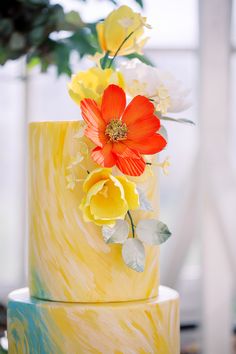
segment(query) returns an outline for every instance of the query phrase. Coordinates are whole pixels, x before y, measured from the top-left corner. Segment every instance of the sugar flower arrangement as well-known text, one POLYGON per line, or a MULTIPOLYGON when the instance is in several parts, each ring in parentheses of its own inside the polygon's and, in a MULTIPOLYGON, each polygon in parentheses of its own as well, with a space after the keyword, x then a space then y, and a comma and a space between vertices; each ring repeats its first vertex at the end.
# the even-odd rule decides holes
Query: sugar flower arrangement
MULTIPOLYGON (((159 220, 144 218, 135 223, 132 213, 139 210, 145 215, 153 209, 147 197, 139 184, 151 176, 153 166, 160 166, 167 174, 168 160, 161 163, 156 162, 152 156, 162 151, 167 146, 167 136, 161 120, 176 120, 165 115, 169 113, 182 111, 188 107, 187 97, 188 93, 176 79, 170 74, 143 63, 137 59, 133 59, 115 67, 115 59, 120 56, 136 53, 141 53, 143 47, 146 42, 145 29, 150 29, 145 18, 131 9, 127 6, 123 6, 111 12, 103 22, 97 24, 97 33, 101 51, 94 56, 95 65, 86 71, 80 72, 73 76, 68 86, 70 96, 80 107, 84 125, 77 134, 77 138, 81 140, 84 136, 90 141, 89 145, 81 141, 81 149, 72 163, 67 169, 71 170, 76 165, 81 164, 86 155, 93 160, 95 168, 88 172, 84 180, 77 179, 73 174, 67 176, 67 188, 73 190, 77 183, 83 183, 83 198, 80 204, 80 209, 86 222, 91 222, 101 227, 101 234, 106 243, 117 243, 122 245, 122 257, 127 266, 138 272, 143 272, 145 265, 145 244, 158 245, 166 241, 171 234, 166 225, 159 220)), ((182 122, 190 122, 186 120, 178 120, 182 122)))

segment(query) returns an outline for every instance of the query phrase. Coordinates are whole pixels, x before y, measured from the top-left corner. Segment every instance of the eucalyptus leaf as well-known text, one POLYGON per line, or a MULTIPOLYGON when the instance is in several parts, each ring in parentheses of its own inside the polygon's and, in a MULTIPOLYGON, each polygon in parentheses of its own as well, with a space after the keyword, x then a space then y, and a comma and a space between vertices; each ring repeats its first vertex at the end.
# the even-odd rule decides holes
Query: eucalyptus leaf
POLYGON ((195 123, 191 120, 183 118, 175 118, 171 117, 163 116, 159 118, 166 121, 171 121, 179 123, 186 124, 195 125, 195 123))
POLYGON ((56 4, 52 6, 51 11, 50 18, 50 22, 56 25, 56 28, 58 23, 65 22, 65 14, 63 8, 60 4, 56 4))
POLYGON ((35 45, 41 43, 41 42, 44 37, 44 28, 43 26, 39 26, 35 28, 29 33, 29 38, 31 41, 31 42, 35 44, 35 45))
POLYGON ((7 18, 3 19, 1 19, 0 24, 0 32, 1 36, 6 36, 10 34, 13 29, 13 25, 11 19, 7 18))
POLYGON ((143 1, 141 0, 135 0, 137 4, 138 3, 140 6, 141 7, 143 8, 143 1))
POLYGON ((116 225, 104 225, 102 228, 102 234, 105 242, 108 243, 124 243, 127 238, 128 238, 129 232, 129 225, 127 221, 125 220, 117 220, 115 224, 116 225))
POLYGON ((131 60, 132 59, 136 58, 140 60, 142 62, 153 67, 154 67, 154 63, 146 56, 138 53, 134 53, 126 55, 127 58, 131 60))
POLYGON ((8 60, 10 56, 8 50, 4 50, 4 49, 0 47, 0 65, 1 65, 5 64, 7 60, 8 60))
POLYGON ((83 24, 83 22, 79 13, 73 10, 71 11, 67 13, 66 12, 65 18, 67 23, 72 25, 77 26, 77 29, 80 25, 80 28, 83 24))
POLYGON ((70 46, 74 48, 80 55, 80 57, 82 57, 86 54, 94 55, 98 48, 94 47, 93 39, 93 35, 92 37, 91 32, 84 29, 80 29, 74 33, 68 40, 70 44, 70 46))
POLYGON ((14 32, 11 37, 9 44, 10 49, 13 50, 18 50, 23 49, 26 43, 25 40, 24 36, 20 33, 18 32, 14 32))
POLYGON ((140 207, 139 209, 146 211, 153 211, 152 207, 149 201, 146 196, 145 192, 139 187, 136 188, 139 195, 139 199, 140 207))
POLYGON ((144 246, 141 241, 135 238, 128 238, 123 245, 122 250, 122 256, 125 263, 128 267, 138 272, 142 272, 144 271, 145 263, 145 250, 144 246))
POLYGON ((61 43, 56 43, 54 51, 54 60, 57 66, 57 71, 58 75, 64 73, 68 75, 71 75, 71 70, 69 64, 70 53, 70 49, 68 46, 64 45, 61 43))
POLYGON ((138 237, 138 239, 147 244, 154 245, 159 245, 165 242, 171 235, 171 233, 168 228, 167 225, 160 221, 155 219, 148 219, 146 220, 141 220, 137 225, 136 229, 136 233, 138 237))
POLYGON ((24 55, 26 55, 28 61, 36 65, 36 61, 31 62, 31 59, 37 57, 42 71, 47 71, 51 65, 56 65, 58 74, 64 74, 71 75, 71 64, 70 57, 73 52, 77 51, 81 57, 87 54, 93 55, 99 47, 98 46, 96 36, 96 23, 88 24, 82 21, 78 12, 72 11, 66 14, 61 4, 54 4, 47 0, 21 0, 7 2, 3 1, 0 25, 0 65, 4 65, 9 60, 18 58, 24 55), (62 30, 68 32, 64 37, 53 38, 52 36, 57 32, 62 30), (93 31, 91 30, 92 25, 93 31))
POLYGON ((30 70, 31 69, 40 64, 40 59, 37 57, 33 57, 31 58, 27 58, 27 66, 30 70))
MULTIPOLYGON (((99 50, 96 27, 97 22, 89 23, 84 23, 81 18, 79 12, 73 11, 66 13, 61 5, 47 0, 21 0, 17 1, 1 1, 2 8, 0 26, 0 65, 4 65, 9 60, 13 60, 25 56, 32 66, 39 64, 42 72, 47 71, 53 64, 57 69, 58 75, 63 74, 71 75, 71 56, 75 51, 79 54, 80 58, 88 54, 93 55, 99 50), (62 31, 68 32, 68 36, 63 34, 63 37, 53 38, 52 35, 56 32, 62 31), (36 60, 30 60, 33 58, 39 58, 36 60)), ((148 59, 137 54, 141 61, 148 61, 148 59)), ((143 5, 143 0, 135 0, 139 5, 143 5)), ((113 0, 109 0, 115 4, 119 1, 113 0)))
POLYGON ((44 5, 49 5, 49 0, 30 0, 29 2, 33 4, 44 5))

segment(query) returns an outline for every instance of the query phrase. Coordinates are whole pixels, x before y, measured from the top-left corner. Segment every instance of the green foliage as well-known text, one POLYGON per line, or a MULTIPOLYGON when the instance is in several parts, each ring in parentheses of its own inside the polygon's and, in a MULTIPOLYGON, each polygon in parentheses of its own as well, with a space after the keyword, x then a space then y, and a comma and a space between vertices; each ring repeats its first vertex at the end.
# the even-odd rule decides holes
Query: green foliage
POLYGON ((150 59, 144 55, 142 55, 137 53, 134 53, 130 54, 126 56, 128 59, 132 59, 136 58, 140 60, 142 62, 148 65, 153 66, 154 66, 154 65, 150 59))
MULTIPOLYGON (((49 0, 0 0, 0 65, 4 65, 9 60, 14 60, 26 55, 29 66, 32 67, 36 65, 40 65, 42 71, 46 71, 50 65, 56 65, 58 74, 71 74, 70 57, 72 51, 76 51, 81 58, 87 54, 93 55, 99 48, 96 31, 96 23, 84 23, 79 14, 75 11, 66 13, 61 5, 57 4, 51 4, 49 0), (57 35, 60 31, 66 31, 66 35, 64 39, 57 35)), ((134 0, 141 6, 143 5, 142 1, 134 0)), ((118 1, 112 0, 108 0, 116 4, 118 1)), ((87 0, 80 0, 85 2, 87 0)))
POLYGON ((140 6, 141 7, 143 8, 143 0, 136 0, 136 1, 140 6))
POLYGON ((2 340, 0 337, 0 354, 6 354, 9 352, 3 348, 1 341, 2 340))
POLYGON ((178 122, 176 123, 186 124, 195 125, 195 123, 191 120, 184 118, 176 118, 164 116, 160 116, 160 119, 167 121, 178 122))

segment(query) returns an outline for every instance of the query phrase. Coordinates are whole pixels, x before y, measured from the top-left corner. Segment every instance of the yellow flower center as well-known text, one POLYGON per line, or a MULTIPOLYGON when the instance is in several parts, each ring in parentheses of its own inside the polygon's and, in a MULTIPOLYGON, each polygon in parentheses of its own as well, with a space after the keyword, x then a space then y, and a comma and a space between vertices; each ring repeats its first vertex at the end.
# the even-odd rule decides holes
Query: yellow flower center
POLYGON ((126 140, 127 136, 128 128, 127 130, 127 125, 120 120, 116 119, 112 119, 108 125, 107 126, 105 131, 105 135, 109 136, 110 141, 115 142, 123 140, 126 140))
POLYGON ((98 193, 106 198, 108 198, 109 194, 108 196, 108 186, 104 185, 103 189, 98 193))

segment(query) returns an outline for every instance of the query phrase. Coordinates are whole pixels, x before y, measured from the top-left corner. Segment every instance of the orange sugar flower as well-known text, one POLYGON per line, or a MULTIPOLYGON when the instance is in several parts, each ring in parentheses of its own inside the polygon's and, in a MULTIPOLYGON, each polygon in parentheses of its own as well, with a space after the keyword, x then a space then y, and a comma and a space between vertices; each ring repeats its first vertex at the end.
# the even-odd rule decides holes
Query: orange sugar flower
POLYGON ((126 96, 124 90, 118 86, 112 84, 105 89, 102 99, 101 107, 92 99, 86 98, 81 101, 81 106, 82 116, 87 124, 85 135, 97 145, 93 150, 91 155, 94 161, 99 165, 105 167, 112 167, 116 165, 122 173, 132 176, 139 176, 145 171, 145 161, 141 154, 154 154, 163 150, 166 145, 166 141, 161 135, 157 133, 160 127, 160 121, 158 117, 154 115, 154 106, 146 97, 139 95, 134 98, 126 108, 126 96))

